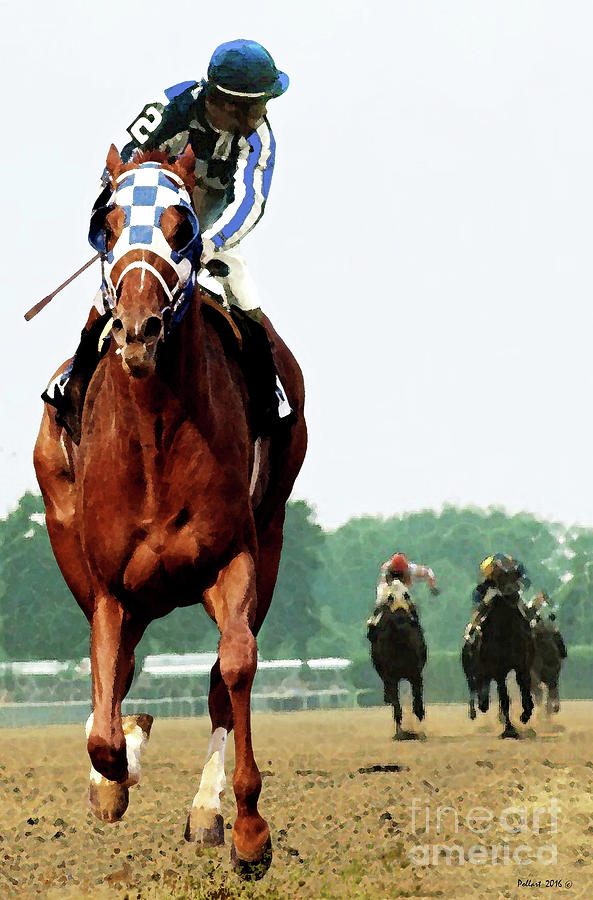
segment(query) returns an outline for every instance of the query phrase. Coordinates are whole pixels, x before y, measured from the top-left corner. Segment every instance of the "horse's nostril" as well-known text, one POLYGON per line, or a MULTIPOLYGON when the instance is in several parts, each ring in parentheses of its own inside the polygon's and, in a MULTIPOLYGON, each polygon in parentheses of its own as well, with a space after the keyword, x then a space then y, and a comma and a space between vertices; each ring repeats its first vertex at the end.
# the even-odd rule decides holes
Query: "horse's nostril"
POLYGON ((143 331, 145 338, 154 338, 158 337, 161 331, 162 321, 158 316, 150 316, 145 323, 143 331))

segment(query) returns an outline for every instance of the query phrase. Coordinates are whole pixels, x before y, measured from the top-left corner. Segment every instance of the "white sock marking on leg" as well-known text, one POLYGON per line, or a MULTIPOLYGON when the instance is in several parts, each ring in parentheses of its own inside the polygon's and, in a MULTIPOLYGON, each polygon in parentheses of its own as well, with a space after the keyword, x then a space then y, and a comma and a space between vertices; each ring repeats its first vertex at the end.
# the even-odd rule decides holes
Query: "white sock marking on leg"
POLYGON ((227 734, 227 729, 219 727, 212 733, 200 782, 199 790, 195 796, 192 805, 194 807, 220 812, 220 798, 226 787, 226 778, 224 764, 227 734))

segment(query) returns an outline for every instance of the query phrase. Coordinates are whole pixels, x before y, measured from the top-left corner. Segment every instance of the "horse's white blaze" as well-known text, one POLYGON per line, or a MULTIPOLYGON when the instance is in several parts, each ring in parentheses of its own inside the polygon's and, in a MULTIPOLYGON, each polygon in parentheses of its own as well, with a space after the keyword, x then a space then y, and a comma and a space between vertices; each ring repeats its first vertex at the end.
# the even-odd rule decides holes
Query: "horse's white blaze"
MULTIPOLYGON (((122 725, 126 742, 126 749, 128 772, 128 777, 122 786, 129 787, 136 785, 140 782, 141 774, 140 759, 148 740, 148 736, 137 723, 134 716, 123 716, 122 725)), ((107 783, 111 781, 97 772, 91 763, 90 780, 96 784, 107 783)), ((91 713, 85 725, 85 732, 88 741, 93 725, 95 714, 91 713)))
POLYGON ((220 813, 220 799, 226 787, 226 778, 224 764, 227 734, 226 728, 218 727, 211 735, 205 764, 202 773, 199 789, 193 800, 192 809, 220 813))

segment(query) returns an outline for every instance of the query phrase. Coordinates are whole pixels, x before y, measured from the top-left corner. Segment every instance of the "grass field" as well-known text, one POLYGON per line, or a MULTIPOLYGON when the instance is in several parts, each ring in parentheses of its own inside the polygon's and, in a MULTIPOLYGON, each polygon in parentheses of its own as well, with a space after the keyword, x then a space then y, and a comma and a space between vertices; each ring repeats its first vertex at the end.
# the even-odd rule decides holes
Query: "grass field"
MULTIPOLYGON (((82 727, 70 726, 0 730, 0 779, 4 791, 0 824, 0 897, 101 898, 140 900, 155 898, 292 898, 491 897, 522 898, 538 896, 593 897, 593 701, 566 702, 552 724, 536 716, 519 741, 500 741, 500 726, 493 712, 471 724, 463 706, 430 706, 424 726, 426 740, 393 743, 389 708, 254 715, 254 743, 263 781, 260 809, 271 825, 275 861, 263 881, 241 884, 229 866, 229 846, 200 854, 182 838, 187 812, 197 787, 210 726, 206 718, 156 720, 144 759, 142 784, 131 791, 130 805, 123 822, 110 826, 98 822, 86 808, 88 761, 82 727), (540 881, 542 886, 518 886, 518 879, 540 881), (545 887, 545 879, 561 881, 561 886, 545 887)), ((233 821, 234 802, 230 780, 222 806, 228 828, 233 821)), ((231 740, 227 773, 234 764, 231 740)))

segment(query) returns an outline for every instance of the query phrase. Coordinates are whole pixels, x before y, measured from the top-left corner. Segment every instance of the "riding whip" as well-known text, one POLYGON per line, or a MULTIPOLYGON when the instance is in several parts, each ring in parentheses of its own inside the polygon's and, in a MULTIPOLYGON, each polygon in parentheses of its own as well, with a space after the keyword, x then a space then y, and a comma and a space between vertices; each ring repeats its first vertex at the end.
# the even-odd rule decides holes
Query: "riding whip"
POLYGON ((39 313, 53 298, 57 294, 77 277, 93 263, 100 258, 101 253, 98 253, 86 263, 50 294, 45 297, 28 310, 24 315, 25 320, 29 321, 39 313))

